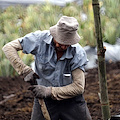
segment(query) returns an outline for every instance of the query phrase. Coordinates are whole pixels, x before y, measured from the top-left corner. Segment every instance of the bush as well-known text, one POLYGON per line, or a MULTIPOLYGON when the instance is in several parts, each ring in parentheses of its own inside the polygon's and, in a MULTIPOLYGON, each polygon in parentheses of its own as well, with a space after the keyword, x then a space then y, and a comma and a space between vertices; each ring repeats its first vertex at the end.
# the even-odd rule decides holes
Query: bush
MULTIPOLYGON (((50 3, 39 5, 31 5, 27 7, 20 6, 10 7, 3 11, 0 11, 1 15, 0 16, 0 49, 2 49, 3 45, 13 40, 23 36, 28 33, 33 32, 37 30, 42 30, 49 29, 49 27, 55 25, 61 16, 64 15, 73 16, 78 20, 79 24, 79 28, 78 32, 81 37, 80 44, 83 46, 89 45, 92 46, 96 46, 95 32, 94 25, 94 19, 92 5, 91 1, 87 0, 84 0, 84 5, 80 6, 75 3, 66 4, 66 6, 62 7, 54 5, 48 4, 50 3)), ((107 7, 108 3, 110 6, 111 2, 110 4, 109 2, 113 0, 105 0, 104 2, 100 2, 101 8, 106 8, 105 14, 102 14, 101 18, 103 36, 103 40, 112 44, 114 44, 116 40, 116 37, 120 37, 120 34, 118 30, 120 29, 120 23, 119 25, 120 18, 119 13, 116 9, 115 11, 115 15, 114 12, 110 11, 112 9, 111 7, 107 7)), ((17 75, 17 74, 8 61, 2 51, 0 51, 0 76, 12 76, 17 75)), ((32 55, 26 55, 21 52, 18 52, 18 53, 23 61, 28 65, 32 64, 31 63, 34 59, 32 55)), ((120 8, 120 3, 115 4, 114 6, 113 4, 113 8, 117 7, 120 8)))

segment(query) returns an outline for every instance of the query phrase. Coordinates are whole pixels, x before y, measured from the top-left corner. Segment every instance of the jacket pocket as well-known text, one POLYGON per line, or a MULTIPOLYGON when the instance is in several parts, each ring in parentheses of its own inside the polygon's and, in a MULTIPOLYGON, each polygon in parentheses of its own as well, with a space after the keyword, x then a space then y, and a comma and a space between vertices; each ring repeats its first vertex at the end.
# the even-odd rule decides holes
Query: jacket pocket
POLYGON ((72 83, 72 79, 71 74, 67 73, 63 74, 63 84, 64 86, 72 83))

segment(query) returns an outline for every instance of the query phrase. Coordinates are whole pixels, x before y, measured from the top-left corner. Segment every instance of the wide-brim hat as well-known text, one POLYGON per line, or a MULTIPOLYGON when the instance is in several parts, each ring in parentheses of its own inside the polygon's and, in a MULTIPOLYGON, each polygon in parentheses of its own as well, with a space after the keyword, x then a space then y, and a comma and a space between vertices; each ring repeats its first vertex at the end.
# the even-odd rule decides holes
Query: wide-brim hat
POLYGON ((50 32, 54 39, 59 43, 65 45, 72 45, 78 43, 80 41, 80 37, 78 33, 77 32, 79 24, 78 23, 77 19, 73 18, 75 17, 62 16, 58 22, 57 23, 57 24, 51 27, 50 28, 50 32))

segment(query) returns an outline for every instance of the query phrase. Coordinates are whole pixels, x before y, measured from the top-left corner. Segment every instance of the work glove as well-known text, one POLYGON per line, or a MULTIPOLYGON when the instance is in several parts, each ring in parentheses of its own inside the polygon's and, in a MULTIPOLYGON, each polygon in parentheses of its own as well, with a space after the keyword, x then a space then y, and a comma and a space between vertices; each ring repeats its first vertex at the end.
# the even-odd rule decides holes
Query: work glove
POLYGON ((30 90, 31 90, 36 98, 46 98, 51 97, 51 93, 52 93, 51 87, 47 87, 40 85, 34 85, 32 86, 31 86, 27 89, 30 90))
POLYGON ((39 79, 39 76, 33 71, 31 72, 24 77, 24 81, 25 81, 31 84, 32 85, 37 85, 37 83, 36 79, 39 79))

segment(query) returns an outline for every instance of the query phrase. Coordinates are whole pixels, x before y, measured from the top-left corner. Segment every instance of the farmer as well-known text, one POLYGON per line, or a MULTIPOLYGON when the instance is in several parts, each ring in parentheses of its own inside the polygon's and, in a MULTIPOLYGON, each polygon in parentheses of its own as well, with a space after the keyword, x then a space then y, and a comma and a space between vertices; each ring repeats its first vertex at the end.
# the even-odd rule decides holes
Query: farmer
POLYGON ((84 66, 86 65, 87 61, 86 53, 83 49, 79 44, 80 37, 77 32, 78 28, 78 22, 74 17, 62 16, 56 25, 52 26, 49 30, 41 31, 39 30, 35 32, 28 34, 21 38, 19 38, 6 44, 3 48, 4 53, 9 60, 16 71, 20 74, 24 76, 24 80, 32 84, 29 88, 33 93, 34 97, 35 96, 33 109, 32 113, 31 120, 92 120, 87 106, 85 101, 83 97, 84 88, 85 84, 84 66), (23 49, 23 53, 27 54, 32 53, 35 57, 35 68, 33 71, 30 66, 25 65, 16 52, 23 49))

